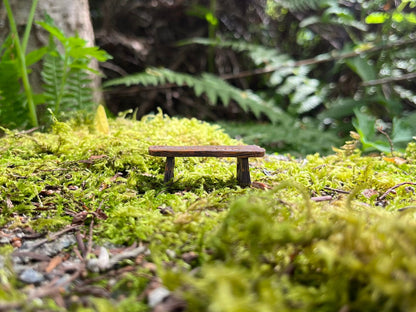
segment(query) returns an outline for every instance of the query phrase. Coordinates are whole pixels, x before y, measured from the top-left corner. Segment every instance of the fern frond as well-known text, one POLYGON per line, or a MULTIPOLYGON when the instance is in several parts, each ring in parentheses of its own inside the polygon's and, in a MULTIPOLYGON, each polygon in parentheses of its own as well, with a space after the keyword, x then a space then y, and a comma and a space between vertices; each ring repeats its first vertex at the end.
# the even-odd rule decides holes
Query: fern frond
POLYGON ((286 66, 290 65, 291 60, 289 56, 280 52, 275 48, 270 48, 260 45, 248 43, 245 41, 237 41, 223 40, 204 38, 193 38, 191 39, 182 41, 178 44, 180 45, 197 44, 209 46, 214 46, 220 48, 228 48, 234 51, 239 52, 246 52, 256 65, 260 65, 264 64, 276 66, 279 65, 286 66))
POLYGON ((43 67, 41 73, 41 77, 43 81, 43 86, 46 105, 48 108, 53 109, 59 100, 61 90, 60 90, 63 74, 64 76, 64 66, 62 58, 56 53, 48 53, 44 58, 43 63, 43 67))
POLYGON ((320 93, 319 80, 309 78, 307 75, 311 69, 308 66, 294 67, 295 62, 287 55, 281 53, 276 49, 254 44, 251 44, 244 41, 223 41, 204 38, 195 38, 180 43, 182 44, 191 44, 193 43, 205 45, 214 46, 221 48, 229 48, 239 52, 246 52, 256 65, 262 65, 277 69, 269 76, 268 83, 269 87, 277 87, 278 93, 289 96, 290 100, 289 111, 296 114, 301 114, 312 110, 323 102, 323 97, 320 93))
POLYGON ((289 10, 290 11, 295 12, 304 11, 312 9, 316 9, 325 5, 328 3, 328 0, 274 0, 274 2, 278 5, 283 7, 289 10))
POLYGON ((278 108, 266 102, 258 96, 253 93, 249 90, 242 90, 233 86, 216 76, 211 74, 205 73, 199 77, 195 77, 191 75, 182 73, 178 73, 165 68, 148 68, 145 72, 139 73, 108 81, 103 84, 105 88, 118 85, 124 85, 128 86, 138 84, 147 86, 170 83, 180 86, 186 86, 192 88, 197 96, 206 95, 212 105, 216 105, 221 101, 226 107, 232 99, 237 102, 244 111, 252 111, 258 118, 263 112, 273 123, 281 113, 278 108))
POLYGON ((72 68, 69 73, 66 82, 65 88, 64 95, 62 99, 63 109, 66 113, 77 110, 87 110, 92 109, 93 105, 93 92, 91 86, 92 81, 90 77, 84 70, 76 68, 72 68))
POLYGON ((44 59, 41 75, 43 82, 44 95, 47 107, 53 110, 56 114, 60 111, 61 112, 66 114, 66 118, 70 116, 67 114, 77 110, 87 110, 93 106, 91 83, 91 79, 86 72, 86 71, 80 68, 70 68, 66 73, 62 57, 55 51, 46 55, 44 59), (59 106, 59 110, 55 108, 59 106))

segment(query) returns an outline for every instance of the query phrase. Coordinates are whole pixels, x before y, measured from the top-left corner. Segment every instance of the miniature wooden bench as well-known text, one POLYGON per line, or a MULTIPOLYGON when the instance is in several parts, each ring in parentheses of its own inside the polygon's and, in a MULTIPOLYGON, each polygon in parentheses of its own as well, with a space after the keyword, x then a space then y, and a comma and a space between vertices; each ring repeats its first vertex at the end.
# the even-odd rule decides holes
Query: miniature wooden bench
POLYGON ((250 186, 251 184, 248 157, 263 157, 265 153, 264 149, 254 145, 228 146, 219 146, 214 145, 210 146, 149 146, 149 154, 153 156, 159 156, 166 157, 166 161, 164 177, 164 182, 170 181, 174 176, 175 157, 237 157, 237 180, 239 185, 243 187, 250 186))

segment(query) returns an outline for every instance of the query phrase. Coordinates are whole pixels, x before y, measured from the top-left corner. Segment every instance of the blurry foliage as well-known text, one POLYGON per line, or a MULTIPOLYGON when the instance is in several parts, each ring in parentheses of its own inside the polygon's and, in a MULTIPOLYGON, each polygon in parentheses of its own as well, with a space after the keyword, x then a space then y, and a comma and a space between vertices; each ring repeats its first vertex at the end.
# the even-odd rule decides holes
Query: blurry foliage
POLYGON ((262 113, 267 115, 273 122, 279 117, 280 111, 276 106, 269 105, 258 96, 254 94, 249 90, 241 90, 232 86, 214 75, 205 73, 198 77, 192 75, 174 72, 165 68, 147 68, 145 72, 130 75, 105 82, 102 87, 108 87, 120 85, 124 85, 129 86, 135 84, 139 84, 147 86, 152 85, 156 85, 169 83, 178 86, 185 86, 193 89, 196 95, 199 96, 204 93, 211 104, 216 105, 221 101, 227 107, 231 100, 237 102, 241 108, 247 111, 251 110, 258 119, 262 113))
POLYGON ((269 123, 228 121, 224 121, 216 122, 231 136, 237 138, 248 144, 255 144, 266 148, 269 153, 275 152, 278 153, 288 153, 294 156, 302 156, 318 152, 324 154, 330 154, 332 151, 332 147, 342 145, 343 139, 339 138, 332 133, 327 131, 322 131, 321 126, 318 121, 312 118, 306 117, 295 121, 286 114, 281 114, 274 124, 269 123))
POLYGON ((33 1, 24 36, 20 39, 14 19, 13 13, 8 6, 8 1, 3 1, 7 6, 11 32, 0 48, 0 127, 17 128, 21 129, 49 125, 51 120, 51 113, 58 117, 68 119, 77 115, 81 111, 86 112, 91 110, 95 105, 92 101, 91 74, 100 74, 88 66, 92 60, 105 61, 110 57, 106 52, 96 47, 87 47, 87 42, 77 36, 67 36, 56 26, 47 14, 43 20, 36 23, 50 35, 49 45, 29 52, 26 51, 27 41, 30 34, 37 1, 33 1), (41 76, 43 84, 41 93, 35 93, 30 85, 29 76, 32 71, 32 66, 39 61, 42 65, 41 76))
MULTIPOLYGON (((115 64, 104 68, 109 79, 116 78, 137 72, 145 73, 146 68, 165 68, 180 75, 184 73, 201 77, 205 71, 218 76, 217 81, 224 80, 218 85, 235 87, 243 91, 249 90, 265 103, 274 106, 284 113, 281 117, 292 121, 288 124, 294 125, 305 116, 316 119, 318 126, 314 129, 317 137, 325 132, 334 137, 346 138, 353 128, 352 123, 356 111, 360 110, 374 117, 378 124, 385 125, 384 131, 391 133, 393 119, 412 118, 416 100, 414 77, 416 70, 414 1, 370 1, 304 0, 232 1, 158 1, 156 7, 144 2, 128 1, 120 6, 115 6, 112 0, 107 0, 99 7, 104 8, 102 16, 95 19, 98 30, 98 41, 116 57, 115 64), (211 67, 211 57, 214 57, 215 71, 211 67), (133 15, 140 17, 133 20, 133 15)), ((214 120, 225 119, 254 120, 249 108, 233 98, 230 105, 218 101, 216 108, 205 105, 209 97, 197 95, 206 92, 190 93, 190 88, 182 88, 177 84, 164 84, 154 86, 143 84, 128 88, 117 87, 107 91, 107 98, 111 100, 110 109, 114 112, 136 107, 140 116, 160 106, 168 113, 214 120)), ((274 111, 261 113, 260 119, 276 121, 274 111)), ((365 150, 379 150, 375 144, 365 150)), ((221 99, 221 94, 217 93, 216 99, 221 99)), ((414 124, 409 128, 414 131, 414 124)))
MULTIPOLYGON (((348 208, 345 199, 337 200, 327 209, 311 204, 310 216, 306 209, 307 202, 290 203, 286 202, 288 189, 276 189, 264 196, 244 198, 231 205, 230 210, 219 229, 210 235, 206 247, 212 254, 203 264, 199 274, 179 277, 182 282, 176 282, 189 303, 189 311, 222 311, 226 312, 253 311, 414 311, 416 286, 414 282, 415 274, 412 263, 416 256, 411 247, 416 241, 414 233, 415 222, 413 217, 394 214, 375 208, 355 206, 348 208)), ((176 274, 167 275, 166 280, 170 282, 176 274)), ((295 186, 288 184, 287 188, 295 186)))
MULTIPOLYGON (((320 112, 316 115, 318 119, 331 121, 333 129, 346 130, 343 120, 355 115, 354 127, 361 136, 364 151, 377 150, 389 153, 391 143, 398 149, 411 140, 411 132, 416 130, 414 123, 407 121, 415 119, 413 111, 416 104, 413 91, 415 84, 413 80, 416 76, 416 55, 414 47, 415 41, 416 22, 414 13, 415 1, 401 1, 396 3, 381 1, 311 1, 290 1, 269 0, 269 11, 277 18, 282 18, 282 14, 292 14, 298 18, 300 29, 312 29, 314 37, 319 37, 318 44, 325 40, 336 50, 327 50, 333 54, 339 51, 341 57, 334 57, 330 71, 331 76, 323 77, 316 66, 311 69, 310 73, 319 79, 320 83, 327 83, 329 88, 320 112), (376 135, 380 140, 383 135, 379 135, 377 128, 392 135, 392 143, 384 137, 384 141, 374 142, 376 135), (371 121, 364 120, 368 114, 371 121)), ((311 48, 305 45, 306 50, 311 48)))

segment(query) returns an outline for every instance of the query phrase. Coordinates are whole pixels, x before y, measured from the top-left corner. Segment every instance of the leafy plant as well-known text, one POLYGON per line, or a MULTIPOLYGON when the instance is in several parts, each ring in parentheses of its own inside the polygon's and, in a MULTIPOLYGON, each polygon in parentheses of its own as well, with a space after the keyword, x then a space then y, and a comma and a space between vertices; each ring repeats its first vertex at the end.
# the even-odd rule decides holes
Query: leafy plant
POLYGON ((86 41, 77 36, 73 37, 66 37, 63 32, 50 21, 48 22, 38 22, 39 25, 49 32, 53 39, 57 39, 63 48, 63 53, 60 53, 54 40, 50 40, 47 57, 46 55, 42 72, 42 78, 45 84, 44 87, 45 91, 44 94, 47 107, 51 109, 55 115, 61 112, 66 112, 73 110, 88 109, 92 104, 91 76, 88 76, 88 72, 95 74, 100 74, 89 66, 92 59, 103 61, 107 60, 109 56, 106 52, 96 47, 86 47, 86 41))
POLYGON ((0 64, 0 125, 12 128, 24 128, 30 126, 35 127, 39 126, 39 119, 44 125, 49 118, 45 117, 49 109, 56 116, 62 117, 70 112, 82 109, 88 110, 93 105, 91 83, 92 79, 91 74, 100 74, 88 66, 92 60, 104 61, 110 57, 107 53, 95 47, 86 47, 86 41, 76 36, 68 37, 58 28, 54 25, 52 20, 47 15, 44 22, 37 23, 50 33, 49 45, 35 50, 26 54, 26 49, 37 1, 33 1, 25 32, 22 41, 20 41, 12 12, 8 0, 4 0, 10 24, 11 34, 0 50, 1 55, 0 64), (30 67, 41 60, 43 65, 41 76, 44 83, 43 92, 39 94, 34 93, 29 82, 30 67), (22 82, 25 92, 21 92, 20 80, 22 82), (42 109, 37 109, 37 105, 43 105, 42 109), (59 52, 62 47, 63 52, 59 52))
POLYGON ((275 152, 283 154, 289 154, 302 157, 305 155, 317 153, 326 155, 332 153, 332 147, 341 145, 344 141, 331 133, 321 129, 319 120, 308 118, 297 119, 283 112, 275 124, 254 122, 236 122, 224 121, 216 122, 232 137, 238 138, 247 144, 254 144, 262 146, 270 153, 275 152))
MULTIPOLYGON (((402 1, 394 4, 383 1, 366 2, 359 5, 352 5, 352 1, 341 2, 336 0, 326 1, 298 1, 270 0, 268 3, 271 14, 278 18, 292 13, 298 20, 299 31, 312 30, 312 36, 317 44, 327 42, 336 49, 314 58, 332 54, 327 60, 335 63, 330 70, 329 84, 322 101, 325 109, 316 116, 322 120, 331 120, 333 127, 345 133, 349 132, 344 121, 355 115, 355 126, 357 130, 367 126, 372 130, 363 132, 363 148, 384 151, 390 150, 387 140, 380 144, 379 139, 386 138, 375 130, 374 122, 364 126, 363 115, 358 112, 363 107, 372 119, 382 121, 387 124, 392 124, 396 137, 393 143, 403 146, 403 142, 395 141, 398 137, 409 139, 408 129, 416 130, 415 125, 399 121, 406 119, 415 104, 416 95, 412 90, 412 80, 416 75, 414 41, 413 35, 416 24, 416 19, 413 11, 416 4, 413 0, 402 1), (341 80, 336 84, 334 78, 341 80), (341 82, 348 78, 348 83, 341 82)), ((312 67, 310 73, 316 77, 319 71, 312 67)), ((323 78, 318 78, 321 83, 323 78)))
POLYGON ((238 52, 243 52, 247 54, 257 67, 256 71, 259 72, 263 71, 268 74, 266 81, 267 87, 276 91, 269 95, 264 94, 265 98, 272 101, 277 93, 281 98, 275 105, 287 110, 291 115, 297 115, 307 113, 323 103, 326 92, 326 88, 322 86, 318 80, 313 78, 307 77, 311 69, 309 66, 299 64, 287 54, 282 52, 275 48, 271 48, 243 41, 232 41, 216 39, 196 38, 183 41, 179 45, 192 44, 199 44, 211 46, 218 48, 229 48, 238 52), (287 96, 289 104, 286 108, 281 96, 287 96))
MULTIPOLYGON (((403 153, 407 143, 411 141, 413 137, 413 133, 411 127, 412 124, 405 122, 410 118, 394 118, 391 124, 391 136, 386 133, 382 125, 377 126, 377 122, 375 118, 356 109, 354 112, 356 117, 353 121, 353 125, 360 136, 363 151, 373 151, 375 150, 387 153, 392 152, 395 150, 403 153)), ((383 121, 379 121, 379 123, 383 121)))

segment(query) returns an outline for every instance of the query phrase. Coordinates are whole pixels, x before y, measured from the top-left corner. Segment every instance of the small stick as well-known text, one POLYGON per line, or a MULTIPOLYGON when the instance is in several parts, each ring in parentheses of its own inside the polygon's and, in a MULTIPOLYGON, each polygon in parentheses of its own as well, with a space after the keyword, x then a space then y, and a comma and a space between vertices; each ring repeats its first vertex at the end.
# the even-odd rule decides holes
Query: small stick
POLYGON ((324 196, 312 197, 311 196, 311 200, 316 202, 329 201, 333 199, 333 197, 329 195, 324 196))
POLYGON ((407 184, 412 185, 416 185, 416 183, 414 182, 402 182, 404 183, 400 183, 390 188, 382 195, 378 198, 378 200, 382 200, 391 192, 395 189, 399 187, 407 184))
POLYGON ((49 237, 42 240, 31 246, 29 247, 32 249, 36 248, 40 246, 49 241, 51 241, 68 232, 76 229, 80 227, 82 225, 72 225, 58 232, 54 233, 49 237))
POLYGON ((92 219, 90 225, 89 229, 89 233, 87 247, 86 255, 90 254, 92 249, 92 243, 93 231, 94 219, 92 219))
POLYGON ((392 156, 394 156, 394 150, 393 143, 389 135, 383 130, 382 129, 381 127, 378 127, 377 130, 384 135, 385 135, 389 142, 391 153, 392 156))
POLYGON ((80 232, 78 230, 76 233, 76 238, 80 251, 82 255, 82 257, 86 257, 87 253, 85 245, 83 241, 83 239, 80 232))
POLYGON ((346 194, 350 194, 350 192, 348 191, 343 190, 339 189, 337 189, 329 187, 324 187, 325 190, 333 191, 339 193, 346 194))

